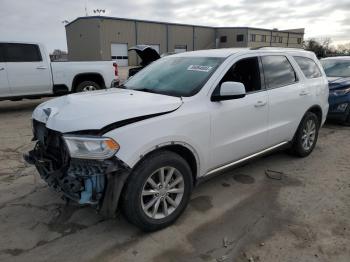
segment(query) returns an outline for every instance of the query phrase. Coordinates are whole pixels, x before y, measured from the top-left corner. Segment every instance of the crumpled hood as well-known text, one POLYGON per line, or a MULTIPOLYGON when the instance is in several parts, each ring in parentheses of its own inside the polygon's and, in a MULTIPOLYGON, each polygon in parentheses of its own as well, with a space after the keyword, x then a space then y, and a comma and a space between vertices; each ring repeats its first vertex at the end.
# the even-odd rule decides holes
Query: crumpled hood
POLYGON ((346 87, 350 86, 350 77, 328 77, 329 85, 329 89, 331 90, 346 87))
POLYGON ((109 89, 98 91, 81 93, 64 96, 50 100, 39 105, 33 112, 33 119, 41 122, 46 123, 47 128, 64 133, 85 130, 98 130, 110 124, 132 118, 160 113, 163 113, 175 110, 181 106, 182 102, 181 98, 163 95, 123 89, 109 89))

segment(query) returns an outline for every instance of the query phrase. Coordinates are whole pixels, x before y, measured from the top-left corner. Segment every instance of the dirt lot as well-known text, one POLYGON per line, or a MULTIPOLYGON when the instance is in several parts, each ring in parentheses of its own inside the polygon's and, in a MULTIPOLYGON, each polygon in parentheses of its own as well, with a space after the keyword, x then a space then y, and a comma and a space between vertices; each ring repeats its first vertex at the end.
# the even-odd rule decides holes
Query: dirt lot
POLYGON ((120 214, 116 220, 104 220, 89 207, 66 206, 58 194, 49 189, 40 179, 34 169, 23 162, 21 154, 32 147, 30 116, 32 111, 42 100, 18 102, 0 102, 0 261, 218 261, 338 261, 350 262, 350 128, 327 124, 321 131, 318 144, 314 152, 310 157, 303 159, 294 158, 284 153, 277 153, 215 178, 196 188, 189 206, 183 215, 175 225, 156 233, 146 234, 126 222, 120 214), (283 173, 269 173, 277 180, 265 176, 266 169, 283 173))

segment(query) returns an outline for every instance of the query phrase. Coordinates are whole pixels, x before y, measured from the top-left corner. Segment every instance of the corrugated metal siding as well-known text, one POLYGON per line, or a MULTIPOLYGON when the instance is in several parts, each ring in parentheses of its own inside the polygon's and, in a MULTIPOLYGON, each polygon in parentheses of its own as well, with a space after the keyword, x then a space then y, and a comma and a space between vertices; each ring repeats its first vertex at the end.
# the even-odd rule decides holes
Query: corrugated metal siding
MULTIPOLYGON (((101 45, 102 55, 103 59, 111 60, 111 44, 113 43, 128 44, 128 48, 132 47, 132 46, 136 45, 136 39, 135 22, 129 21, 122 21, 106 19, 101 19, 101 45)), ((133 65, 137 64, 136 56, 135 52, 129 52, 129 64, 133 65)))
POLYGON ((259 30, 253 29, 255 30, 249 29, 248 32, 248 47, 255 48, 265 46, 270 46, 271 36, 271 31, 267 30, 259 30), (254 42, 251 41, 251 35, 254 35, 252 34, 256 35, 256 41, 254 42), (266 40, 264 43, 262 40, 262 36, 265 36, 266 40))
POLYGON ((83 20, 77 21, 73 24, 66 28, 66 32, 68 51, 68 59, 71 61, 86 61, 101 60, 102 58, 100 52, 100 40, 99 19, 91 19, 89 20, 83 20))
POLYGON ((167 38, 166 25, 162 24, 149 23, 141 22, 137 22, 137 30, 138 34, 137 38, 138 44, 155 45, 160 45, 160 54, 167 52, 167 38))
MULTIPOLYGON (((187 46, 187 51, 216 48, 216 38, 220 40, 220 36, 226 36, 228 40, 224 43, 219 41, 218 48, 241 47, 252 47, 269 46, 271 41, 272 46, 286 47, 288 41, 288 46, 302 48, 302 44, 298 44, 298 38, 303 39, 303 29, 289 31, 289 36, 287 31, 277 31, 254 28, 216 28, 153 22, 137 20, 119 19, 109 19, 101 17, 93 17, 88 19, 86 18, 78 19, 66 26, 67 42, 70 60, 111 60, 111 43, 128 44, 128 48, 138 44, 143 44, 160 45, 160 53, 170 52, 174 51, 175 46, 187 46), (237 41, 237 35, 244 35, 244 39, 241 43, 237 41), (256 34, 256 42, 250 41, 250 34, 256 34), (271 31, 273 36, 277 36, 276 43, 272 42, 271 31), (266 35, 266 42, 261 42, 261 35, 266 35), (278 36, 283 36, 283 43, 278 43, 278 36)), ((129 65, 137 65, 138 62, 136 52, 129 52, 129 65)))
POLYGON ((304 35, 300 33, 289 33, 289 47, 298 48, 302 48, 303 46, 303 39, 304 35), (298 38, 301 39, 301 43, 299 45, 298 41, 298 38))
POLYGON ((168 48, 169 52, 173 52, 175 47, 175 45, 186 45, 187 47, 187 51, 192 51, 193 49, 193 27, 191 26, 184 26, 168 25, 168 48))
POLYGON ((214 28, 194 27, 194 40, 195 50, 210 49, 216 48, 215 47, 215 30, 214 28))
POLYGON ((296 33, 290 33, 282 31, 267 30, 249 29, 248 32, 248 47, 254 48, 264 46, 281 47, 285 47, 302 48, 302 44, 298 44, 297 42, 297 38, 303 38, 303 34, 301 32, 300 34, 296 33), (255 42, 251 41, 251 35, 252 35, 255 34, 256 36, 256 40, 255 42), (265 35, 266 37, 266 42, 262 42, 261 40, 261 36, 262 36, 265 35), (282 37, 282 43, 279 43, 279 37, 282 37), (276 37, 276 42, 274 42, 274 37, 276 37))
POLYGON ((217 35, 219 39, 219 48, 239 47, 247 47, 247 34, 248 30, 247 29, 227 28, 220 28, 218 29, 217 30, 217 35), (237 35, 244 35, 244 40, 241 42, 237 42, 237 35), (221 36, 226 36, 227 38, 227 42, 224 43, 220 42, 220 37, 223 37, 221 36))

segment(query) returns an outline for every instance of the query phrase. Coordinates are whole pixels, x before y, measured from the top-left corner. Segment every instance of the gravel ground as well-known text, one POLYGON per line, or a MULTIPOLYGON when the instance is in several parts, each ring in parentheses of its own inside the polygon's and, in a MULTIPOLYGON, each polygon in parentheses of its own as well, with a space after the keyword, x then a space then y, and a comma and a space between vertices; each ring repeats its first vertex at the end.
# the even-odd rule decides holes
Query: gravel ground
POLYGON ((350 261, 350 148, 350 128, 329 124, 322 128, 317 146, 313 154, 304 159, 294 158, 282 152, 261 159, 212 179, 196 188, 194 192, 189 206, 181 218, 173 226, 158 232, 145 234, 125 221, 121 214, 114 220, 104 220, 90 207, 66 206, 58 194, 49 189, 41 180, 34 169, 23 162, 22 153, 32 148, 30 116, 35 106, 48 99, 13 102, 5 101, 0 103, 0 261, 219 261, 329 261, 346 262, 350 261))

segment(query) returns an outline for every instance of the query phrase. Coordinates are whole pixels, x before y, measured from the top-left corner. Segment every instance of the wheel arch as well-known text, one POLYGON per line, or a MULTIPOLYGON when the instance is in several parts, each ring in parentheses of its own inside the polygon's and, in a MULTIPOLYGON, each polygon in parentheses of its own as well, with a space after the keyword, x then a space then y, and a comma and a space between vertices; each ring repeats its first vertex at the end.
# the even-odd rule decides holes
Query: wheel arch
POLYGON ((314 105, 310 107, 307 111, 307 112, 311 112, 315 114, 317 117, 319 121, 319 125, 322 125, 323 113, 321 107, 318 105, 314 105))
POLYGON ((78 85, 84 81, 91 81, 95 82, 101 86, 101 88, 105 88, 106 87, 105 82, 103 77, 100 73, 96 73, 92 72, 90 73, 83 73, 77 74, 74 78, 72 82, 72 91, 75 92, 78 85))
POLYGON ((189 143, 172 141, 173 142, 167 142, 159 144, 155 146, 143 153, 140 157, 140 158, 134 166, 133 169, 143 160, 151 154, 161 150, 165 150, 173 152, 179 155, 184 158, 184 159, 189 165, 191 169, 192 173, 192 177, 194 185, 195 185, 197 180, 200 166, 199 157, 195 149, 190 145, 188 144, 189 143))

